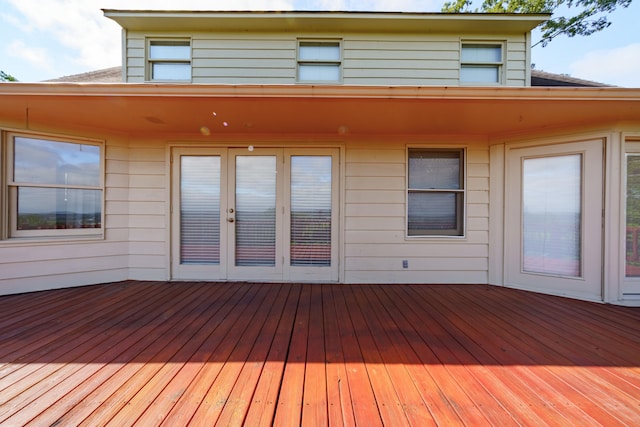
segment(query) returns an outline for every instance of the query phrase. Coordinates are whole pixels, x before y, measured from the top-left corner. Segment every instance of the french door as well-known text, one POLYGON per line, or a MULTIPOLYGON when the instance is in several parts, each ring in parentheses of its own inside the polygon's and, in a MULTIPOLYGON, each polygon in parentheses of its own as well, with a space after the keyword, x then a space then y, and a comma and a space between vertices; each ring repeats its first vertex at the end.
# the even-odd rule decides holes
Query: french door
POLYGON ((585 299, 602 300, 602 220, 603 198, 603 145, 601 139, 572 143, 509 149, 507 158, 505 236, 505 281, 508 286, 585 299))
POLYGON ((295 281, 338 281, 337 225, 338 221, 338 157, 336 149, 200 149, 175 148, 172 157, 172 277, 176 279, 218 280, 295 281))

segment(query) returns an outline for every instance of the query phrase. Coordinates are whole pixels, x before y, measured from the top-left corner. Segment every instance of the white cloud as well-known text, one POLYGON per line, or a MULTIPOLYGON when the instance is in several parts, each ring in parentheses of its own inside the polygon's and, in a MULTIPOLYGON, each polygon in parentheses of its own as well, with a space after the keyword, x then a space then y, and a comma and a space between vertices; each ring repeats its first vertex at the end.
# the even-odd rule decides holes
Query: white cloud
MULTIPOLYGON (((179 2, 173 0, 1 0, 7 7, 0 14, 5 28, 10 27, 15 39, 19 39, 21 44, 13 44, 10 56, 24 60, 24 65, 14 64, 15 73, 32 80, 49 78, 117 65, 121 62, 121 29, 115 22, 104 17, 101 9, 174 10, 345 10, 374 11, 438 11, 443 0, 314 0, 183 0, 179 2), (19 68, 29 63, 34 69, 25 69, 21 72, 19 68)), ((5 53, 9 44, 5 39, 5 53)))
POLYGON ((0 13, 0 19, 13 26, 17 28, 21 28, 24 32, 25 31, 27 30, 27 26, 25 22, 21 21, 18 17, 11 15, 7 13, 0 13))
POLYGON ((51 56, 49 68, 56 69, 65 69, 65 62, 71 62, 81 69, 88 70, 113 66, 121 63, 120 27, 114 22, 104 17, 101 8, 110 9, 152 9, 169 10, 173 9, 210 10, 239 10, 262 9, 266 10, 277 9, 281 10, 294 9, 294 0, 238 0, 231 2, 227 0, 184 0, 178 5, 175 0, 141 0, 133 2, 129 0, 104 0, 100 2, 84 0, 6 0, 21 14, 17 16, 2 16, 6 21, 23 31, 31 33, 37 32, 40 38, 38 41, 24 42, 23 46, 30 56, 37 51, 42 52, 48 44, 59 43, 67 49, 65 55, 51 56))
POLYGON ((582 78, 625 87, 640 87, 640 43, 635 43, 626 46, 605 50, 598 50, 589 52, 580 59, 570 64, 571 74, 582 78))
POLYGON ((51 58, 46 49, 34 47, 28 47, 23 40, 16 40, 9 43, 6 47, 6 53, 10 56, 24 60, 35 67, 47 69, 51 69, 51 58))
POLYGON ((24 23, 21 28, 32 33, 37 32, 40 39, 24 47, 29 50, 41 50, 53 43, 59 43, 70 50, 67 56, 57 56, 52 59, 58 62, 58 66, 52 68, 64 68, 60 65, 69 60, 86 69, 99 68, 116 65, 121 62, 120 53, 120 33, 117 25, 104 17, 96 4, 85 0, 8 0, 21 15, 15 18, 24 23))

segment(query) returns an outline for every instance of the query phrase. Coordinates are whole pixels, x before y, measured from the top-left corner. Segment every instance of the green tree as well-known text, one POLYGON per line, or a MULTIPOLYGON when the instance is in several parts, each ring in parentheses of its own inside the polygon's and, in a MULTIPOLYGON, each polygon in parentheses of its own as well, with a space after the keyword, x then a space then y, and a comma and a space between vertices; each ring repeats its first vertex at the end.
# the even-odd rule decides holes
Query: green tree
POLYGON ((628 7, 632 0, 484 0, 480 8, 472 8, 472 0, 453 0, 445 3, 442 12, 455 13, 476 12, 493 13, 553 13, 552 18, 541 25, 541 40, 536 43, 545 46, 558 35, 565 35, 569 37, 578 36, 587 36, 611 26, 611 22, 607 19, 607 15, 612 12, 618 7, 628 7), (559 10, 566 11, 566 16, 554 16, 559 10))
POLYGON ((0 82, 17 82, 18 80, 14 77, 0 70, 0 82))

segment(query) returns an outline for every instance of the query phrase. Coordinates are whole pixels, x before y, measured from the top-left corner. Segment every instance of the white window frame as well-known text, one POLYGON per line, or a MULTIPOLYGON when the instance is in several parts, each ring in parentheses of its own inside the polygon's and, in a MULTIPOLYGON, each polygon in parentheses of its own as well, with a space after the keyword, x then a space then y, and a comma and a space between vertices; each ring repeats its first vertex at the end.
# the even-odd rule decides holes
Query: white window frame
POLYGON ((105 149, 103 141, 51 135, 45 134, 8 131, 3 134, 0 160, 3 171, 0 178, 0 224, 2 228, 0 235, 0 241, 28 238, 58 239, 63 238, 103 238, 105 226, 105 199, 104 176, 105 161, 104 156, 105 149), (71 185, 27 182, 19 182, 14 179, 14 137, 99 147, 99 185, 71 185), (17 195, 19 187, 63 189, 77 190, 95 190, 101 192, 100 201, 100 227, 87 228, 53 229, 31 230, 19 230, 17 224, 18 205, 17 195))
POLYGON ((622 198, 623 204, 621 214, 623 219, 621 222, 623 233, 622 232, 624 248, 622 259, 622 276, 626 282, 640 283, 640 276, 627 275, 626 271, 627 263, 626 257, 627 253, 627 247, 628 220, 627 213, 628 203, 626 194, 628 189, 629 182, 628 159, 630 157, 640 157, 640 138, 629 138, 625 140, 625 150, 623 158, 623 165, 622 170, 624 171, 623 178, 622 198))
POLYGON ((296 72, 296 81, 299 83, 321 83, 326 84, 341 83, 343 79, 343 45, 341 39, 299 39, 296 48, 297 63, 296 72), (334 80, 308 80, 300 78, 300 68, 306 65, 316 65, 337 66, 338 70, 338 79, 334 80), (306 45, 325 46, 339 47, 339 58, 335 60, 319 59, 302 59, 300 56, 300 48, 306 45))
POLYGON ((461 40, 460 47, 460 83, 463 85, 504 85, 504 80, 505 58, 506 42, 493 40, 461 40), (500 61, 485 61, 463 60, 463 50, 468 46, 483 46, 500 47, 500 61), (467 66, 481 68, 497 69, 497 81, 495 82, 467 81, 463 80, 462 71, 467 66))
POLYGON ((193 53, 192 40, 189 38, 183 37, 185 38, 148 38, 146 41, 146 50, 145 54, 146 60, 146 80, 152 82, 191 82, 193 77, 193 64, 192 66, 193 53), (183 43, 189 47, 189 58, 173 58, 169 57, 165 58, 151 58, 151 46, 156 43, 160 44, 183 43), (188 65, 190 69, 190 77, 187 79, 160 79, 154 78, 153 73, 155 64, 165 64, 188 65))
POLYGON ((409 146, 406 150, 406 182, 405 225, 405 238, 410 239, 437 238, 456 238, 458 239, 466 237, 467 193, 467 148, 457 146, 453 147, 431 146, 409 146), (410 234, 409 229, 409 195, 412 193, 453 193, 457 195, 461 195, 461 203, 458 207, 456 213, 456 220, 457 226, 455 230, 449 229, 426 229, 425 234, 410 234), (441 188, 431 188, 427 189, 421 188, 410 188, 410 165, 411 151, 431 151, 435 153, 452 152, 457 152, 461 154, 459 177, 459 189, 441 188))

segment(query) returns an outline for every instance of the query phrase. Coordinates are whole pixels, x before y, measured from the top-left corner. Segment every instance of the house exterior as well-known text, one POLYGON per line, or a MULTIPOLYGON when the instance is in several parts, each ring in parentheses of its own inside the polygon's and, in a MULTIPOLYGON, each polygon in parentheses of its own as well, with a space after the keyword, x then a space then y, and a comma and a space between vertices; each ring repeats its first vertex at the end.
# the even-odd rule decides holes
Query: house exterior
POLYGON ((490 284, 616 304, 640 305, 640 261, 638 236, 640 145, 640 89, 601 87, 532 87, 530 33, 548 15, 525 15, 308 12, 193 12, 104 10, 106 16, 123 26, 122 83, 8 83, 0 85, 0 129, 2 133, 0 207, 0 293, 7 294, 125 280, 183 280, 284 282, 490 284))

